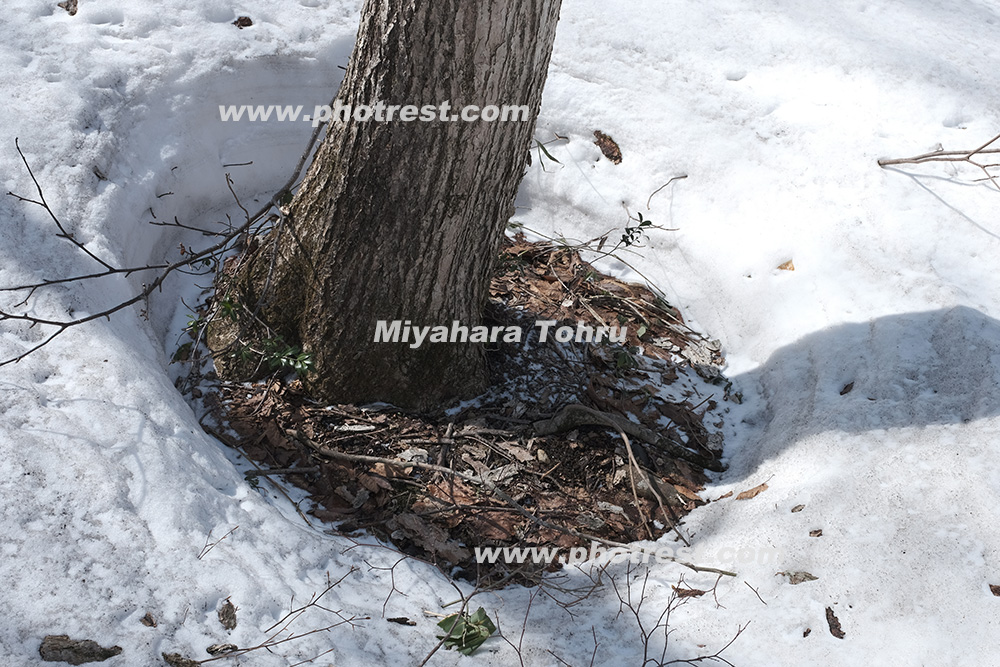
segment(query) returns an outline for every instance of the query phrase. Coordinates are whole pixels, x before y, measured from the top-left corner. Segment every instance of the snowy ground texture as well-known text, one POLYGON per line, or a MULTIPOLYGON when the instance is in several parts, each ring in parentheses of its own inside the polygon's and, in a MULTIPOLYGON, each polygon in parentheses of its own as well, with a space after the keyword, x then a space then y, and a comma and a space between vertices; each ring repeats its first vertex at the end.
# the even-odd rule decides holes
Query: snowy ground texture
MULTIPOLYGON (((752 621, 724 656, 738 665, 968 665, 989 663, 996 650, 1000 544, 995 515, 1000 484, 1000 271, 1000 192, 951 165, 880 170, 876 158, 975 147, 1000 131, 1000 6, 983 0, 736 1, 637 0, 618 7, 596 0, 565 0, 537 137, 570 136, 550 150, 565 166, 535 164, 522 186, 517 219, 532 228, 585 239, 626 223, 622 203, 677 231, 656 231, 638 264, 702 330, 723 341, 733 379, 746 400, 730 414, 727 450, 731 468, 706 494, 712 498, 767 482, 770 488, 752 500, 711 503, 686 521, 706 565, 720 548, 780 549, 779 563, 730 563, 740 574, 719 584, 718 601, 698 598, 672 617, 671 659, 712 652, 752 621), (596 128, 618 141, 625 159, 614 167, 591 142, 596 128), (838 640, 826 629, 825 608, 833 608, 847 636, 838 640), (811 572, 818 580, 792 586, 777 570, 811 572), (688 175, 651 198, 651 193, 678 173, 688 175)), ((124 647, 108 665, 155 665, 164 650, 205 659, 204 647, 222 640, 249 646, 289 608, 355 567, 360 568, 329 594, 329 607, 372 619, 304 640, 278 653, 251 652, 238 665, 289 665, 332 648, 316 665, 417 664, 434 644, 434 627, 421 610, 439 611, 458 594, 434 569, 408 560, 399 564, 390 550, 360 549, 303 525, 287 502, 250 488, 226 449, 203 434, 191 409, 173 388, 167 363, 184 320, 178 298, 192 289, 178 280, 150 301, 148 322, 136 311, 71 331, 18 365, 0 368, 0 610, 0 663, 33 666, 42 636, 62 633, 124 647), (216 608, 228 596, 239 608, 239 627, 229 635, 218 625, 216 608), (199 561, 208 534, 219 537, 238 524, 239 529, 199 561), (416 628, 386 622, 382 615, 420 619, 416 628), (158 618, 156 629, 139 623, 146 611, 158 618)), ((0 25, 1 189, 35 195, 13 146, 18 137, 54 209, 97 254, 132 266, 175 256, 179 237, 149 218, 207 225, 235 212, 221 165, 253 160, 253 166, 229 168, 245 201, 264 200, 285 178, 309 136, 308 123, 220 123, 218 104, 324 103, 331 97, 353 44, 359 3, 324 1, 83 0, 75 17, 48 0, 7 0, 0 25), (230 23, 240 14, 252 17, 254 26, 240 31, 230 23)), ((557 664, 548 648, 573 665, 588 665, 596 632, 599 664, 640 664, 639 636, 608 588, 569 615, 537 599, 523 639, 526 665, 557 664)), ((0 286, 94 270, 94 264, 56 237, 42 209, 0 198, 0 286)), ((140 285, 137 277, 47 291, 35 303, 40 316, 92 313, 140 285)), ((514 589, 477 599, 510 630, 521 626, 528 592, 514 589)), ((473 659, 441 650, 431 665, 518 665, 512 648, 492 639, 473 659)), ((659 611, 683 568, 654 565, 646 609, 659 611)), ((0 331, 0 354, 6 359, 38 340, 42 332, 6 325, 0 331)), ((325 615, 304 619, 299 630, 320 626, 325 615)))

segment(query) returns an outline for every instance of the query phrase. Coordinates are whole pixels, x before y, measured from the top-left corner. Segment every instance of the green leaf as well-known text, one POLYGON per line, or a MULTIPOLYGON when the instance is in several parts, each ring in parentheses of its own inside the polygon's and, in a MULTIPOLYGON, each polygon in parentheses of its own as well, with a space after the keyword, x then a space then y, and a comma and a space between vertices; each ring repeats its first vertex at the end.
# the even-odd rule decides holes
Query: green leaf
POLYGON ((444 639, 445 646, 449 649, 454 648, 464 655, 470 655, 476 650, 496 631, 496 627, 481 606, 477 611, 470 615, 466 613, 458 614, 453 614, 441 620, 437 625, 445 631, 447 635, 439 635, 437 639, 444 639))
POLYGON ((537 140, 536 139, 536 143, 538 147, 545 156, 552 161, 561 164, 561 162, 553 156, 551 154, 545 147, 545 145, 537 140))
POLYGON ((189 358, 193 344, 192 342, 186 342, 178 347, 173 356, 171 362, 185 361, 189 358))

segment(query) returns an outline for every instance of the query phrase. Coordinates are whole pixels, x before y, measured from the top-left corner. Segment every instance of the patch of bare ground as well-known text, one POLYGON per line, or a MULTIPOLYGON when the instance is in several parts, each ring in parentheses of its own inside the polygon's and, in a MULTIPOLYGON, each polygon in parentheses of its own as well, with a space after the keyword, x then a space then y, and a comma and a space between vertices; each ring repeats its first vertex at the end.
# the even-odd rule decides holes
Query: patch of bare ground
POLYGON ((216 426, 207 429, 240 451, 262 471, 247 475, 253 484, 277 468, 287 482, 305 489, 314 504, 309 514, 343 532, 370 531, 405 552, 437 563, 450 573, 484 583, 508 580, 529 583, 560 564, 476 564, 475 547, 590 547, 591 539, 618 544, 658 538, 671 531, 683 541, 682 516, 700 504, 707 471, 722 470, 720 428, 728 386, 719 372, 719 345, 686 328, 679 312, 647 288, 603 275, 571 248, 549 243, 528 242, 520 235, 505 243, 486 316, 487 324, 521 327, 525 335, 519 343, 495 343, 488 351, 494 381, 485 395, 431 415, 408 414, 381 406, 319 405, 303 392, 300 382, 275 379, 252 385, 223 386, 211 401, 216 426), (563 342, 540 342, 535 320, 555 320, 562 324, 626 328, 625 343, 563 342))

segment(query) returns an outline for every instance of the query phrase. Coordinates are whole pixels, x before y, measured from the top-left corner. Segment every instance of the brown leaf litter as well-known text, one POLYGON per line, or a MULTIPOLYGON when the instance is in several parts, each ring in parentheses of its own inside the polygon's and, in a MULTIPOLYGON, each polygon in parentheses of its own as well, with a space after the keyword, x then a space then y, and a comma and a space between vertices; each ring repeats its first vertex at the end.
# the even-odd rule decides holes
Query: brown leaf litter
POLYGON ((723 386, 718 349, 685 326, 679 312, 647 288, 601 274, 574 250, 550 243, 530 243, 520 235, 506 242, 491 289, 485 324, 524 327, 526 342, 494 345, 489 351, 493 386, 473 404, 455 412, 424 415, 349 405, 318 405, 306 395, 300 382, 272 380, 252 385, 224 385, 211 400, 218 426, 206 428, 264 470, 247 480, 260 484, 267 468, 288 469, 283 479, 308 491, 312 506, 307 513, 349 535, 368 530, 406 553, 427 559, 472 580, 495 581, 509 576, 526 583, 559 564, 476 565, 474 547, 590 547, 583 535, 624 543, 661 537, 691 509, 706 502, 698 495, 707 479, 704 469, 721 470, 721 406, 727 386, 705 396, 679 367, 692 364, 705 379, 723 386), (626 343, 537 343, 536 318, 628 328, 626 343), (635 461, 646 472, 636 476, 622 436, 626 431, 635 461), (565 420, 567 406, 577 406, 577 421, 565 420), (634 482, 648 478, 656 488, 641 490, 634 482), (536 423, 558 423, 540 436, 536 423), (678 384, 669 398, 660 390, 678 384))

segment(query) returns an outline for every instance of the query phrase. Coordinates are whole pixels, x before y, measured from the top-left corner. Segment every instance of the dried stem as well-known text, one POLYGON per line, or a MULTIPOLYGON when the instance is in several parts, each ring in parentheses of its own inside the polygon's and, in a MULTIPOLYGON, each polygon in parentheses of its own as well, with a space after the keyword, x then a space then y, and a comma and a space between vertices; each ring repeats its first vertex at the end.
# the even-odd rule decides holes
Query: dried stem
POLYGON ((921 164, 929 162, 965 162, 983 171, 985 175, 985 179, 1000 190, 1000 185, 997 181, 998 177, 990 173, 989 169, 999 165, 993 164, 985 164, 972 158, 981 155, 1000 154, 1000 148, 988 148, 1000 139, 1000 133, 974 150, 968 151, 950 151, 938 150, 907 158, 879 159, 878 164, 882 167, 905 164, 921 164))

